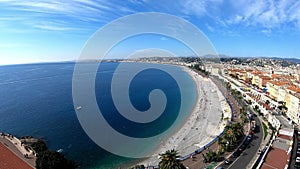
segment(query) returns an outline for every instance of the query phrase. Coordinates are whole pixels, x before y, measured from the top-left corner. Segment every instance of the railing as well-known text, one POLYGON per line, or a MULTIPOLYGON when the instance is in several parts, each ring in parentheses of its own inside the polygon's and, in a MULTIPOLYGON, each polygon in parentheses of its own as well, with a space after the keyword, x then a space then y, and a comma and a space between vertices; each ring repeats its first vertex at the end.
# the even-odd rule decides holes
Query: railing
POLYGON ((196 151, 189 154, 179 159, 181 161, 183 161, 191 157, 192 156, 197 155, 195 154, 199 154, 204 150, 210 146, 214 143, 224 134, 224 129, 221 133, 208 143, 204 146, 196 150, 196 151))

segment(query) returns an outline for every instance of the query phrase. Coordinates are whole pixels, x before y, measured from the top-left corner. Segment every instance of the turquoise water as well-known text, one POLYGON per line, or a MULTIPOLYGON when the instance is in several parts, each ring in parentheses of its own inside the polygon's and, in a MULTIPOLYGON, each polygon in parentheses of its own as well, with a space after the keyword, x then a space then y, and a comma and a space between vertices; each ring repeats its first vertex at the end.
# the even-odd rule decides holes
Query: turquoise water
MULTIPOLYGON (((74 63, 50 63, 48 64, 35 64, 23 65, 1 66, 0 71, 0 131, 11 133, 17 136, 21 136, 30 135, 44 139, 47 143, 50 149, 56 150, 63 149, 63 153, 68 158, 75 160, 80 164, 80 168, 116 168, 125 164, 129 164, 137 160, 135 159, 126 158, 111 154, 98 146, 85 134, 76 116, 72 99, 72 80, 74 63)), ((147 110, 149 103, 147 100, 148 93, 154 88, 159 88, 165 92, 168 98, 167 110, 161 118, 152 123, 141 125, 133 123, 119 116, 113 105, 110 94, 110 82, 115 69, 119 63, 102 63, 98 71, 95 83, 96 87, 95 91, 99 108, 105 112, 110 112, 104 115, 114 129, 121 133, 134 137, 144 138, 158 134, 167 130, 170 131, 165 135, 165 139, 176 132, 186 119, 194 106, 197 97, 195 85, 186 72, 175 66, 169 66, 173 73, 178 74, 185 90, 185 93, 178 92, 178 86, 171 77, 164 73, 155 69, 146 71, 135 77, 130 88, 131 100, 133 105, 139 110, 147 110), (181 108, 184 112, 178 119, 175 113, 181 108), (188 99, 184 100, 182 104, 179 103, 181 96, 188 99), (176 124, 170 128, 173 122, 176 124)), ((143 67, 145 63, 131 63, 133 67, 143 67)), ((154 144, 148 146, 155 146, 155 144, 159 144, 159 140, 154 144)))

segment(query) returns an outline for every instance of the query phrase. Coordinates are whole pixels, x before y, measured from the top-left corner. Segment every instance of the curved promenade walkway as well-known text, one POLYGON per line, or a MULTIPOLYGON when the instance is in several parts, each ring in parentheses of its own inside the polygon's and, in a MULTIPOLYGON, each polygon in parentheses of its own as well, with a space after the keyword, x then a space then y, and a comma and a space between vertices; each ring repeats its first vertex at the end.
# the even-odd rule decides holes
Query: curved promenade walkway
MULTIPOLYGON (((210 78, 203 77, 199 73, 185 67, 183 69, 192 77, 195 82, 197 86, 198 92, 198 100, 195 106, 195 108, 188 120, 180 130, 172 137, 168 139, 158 151, 153 156, 146 160, 140 163, 146 166, 156 166, 160 160, 158 159, 158 155, 165 152, 167 150, 174 149, 178 150, 180 155, 185 159, 184 164, 189 167, 189 164, 186 164, 186 161, 189 161, 189 154, 194 153, 200 149, 202 151, 201 149, 208 144, 212 147, 215 147, 215 144, 211 145, 216 139, 223 131, 228 121, 232 116, 232 112, 224 96, 218 88, 210 78)), ((199 164, 195 168, 199 169, 199 164)), ((198 160, 198 162, 202 162, 202 160, 198 160)))
MULTIPOLYGON (((219 147, 218 143, 216 142, 215 142, 211 145, 205 150, 198 154, 197 154, 191 158, 187 159, 183 161, 183 164, 190 169, 194 169, 209 168, 214 168, 215 165, 203 163, 203 155, 205 155, 209 150, 213 151, 217 151, 219 147)), ((210 78, 210 79, 217 87, 221 93, 222 93, 230 107, 232 113, 232 121, 241 121, 239 113, 240 113, 240 107, 238 103, 234 98, 228 91, 222 82, 213 78, 210 78)), ((227 152, 223 155, 226 156, 231 155, 229 154, 231 153, 227 152)), ((203 73, 199 72, 197 73, 201 74, 203 73)), ((244 130, 247 131, 247 130, 248 129, 244 130)))

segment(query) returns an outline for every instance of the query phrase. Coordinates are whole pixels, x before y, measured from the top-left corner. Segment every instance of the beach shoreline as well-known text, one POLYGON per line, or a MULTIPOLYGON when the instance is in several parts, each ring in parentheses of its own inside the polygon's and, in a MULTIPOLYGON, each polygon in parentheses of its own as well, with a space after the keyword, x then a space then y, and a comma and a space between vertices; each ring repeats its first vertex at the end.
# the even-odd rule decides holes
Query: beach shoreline
POLYGON ((146 166, 154 166, 158 165, 159 160, 158 158, 159 154, 163 153, 168 150, 174 149, 178 151, 180 156, 185 156, 196 151, 198 149, 204 146, 208 143, 214 139, 221 133, 222 133, 227 123, 226 117, 231 117, 231 113, 230 108, 225 98, 213 82, 209 79, 201 76, 194 71, 184 66, 180 66, 176 65, 179 67, 191 77, 195 84, 197 89, 197 99, 191 112, 179 130, 174 132, 175 133, 164 142, 159 148, 155 150, 152 156, 142 161, 137 164, 142 164, 146 166), (214 112, 218 110, 217 114, 209 114, 209 112, 214 112), (213 107, 216 103, 220 106, 213 107), (210 93, 213 93, 213 97, 210 93))

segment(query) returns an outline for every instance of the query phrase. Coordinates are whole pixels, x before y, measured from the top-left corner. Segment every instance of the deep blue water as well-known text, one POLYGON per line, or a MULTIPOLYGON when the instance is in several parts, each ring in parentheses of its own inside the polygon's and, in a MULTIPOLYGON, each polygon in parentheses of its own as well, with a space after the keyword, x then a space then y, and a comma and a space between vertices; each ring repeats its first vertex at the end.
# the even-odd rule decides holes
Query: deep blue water
MULTIPOLYGON (((17 136, 23 136, 30 135, 44 139, 51 150, 63 149, 66 157, 75 160, 80 164, 80 168, 116 168, 121 165, 130 163, 135 160, 114 155, 104 150, 95 144, 84 132, 77 118, 74 108, 72 97, 72 80, 74 63, 50 63, 48 64, 34 64, 22 65, 0 66, 0 131, 11 133, 17 136)), ((114 107, 111 99, 109 86, 114 70, 118 65, 118 63, 102 63, 101 68, 97 74, 95 91, 100 109, 104 112, 109 112, 109 114, 104 115, 109 123, 119 132, 135 137, 148 137, 162 132, 170 127, 170 123, 174 122, 177 116, 175 112, 177 112, 181 105, 186 113, 178 121, 172 132, 175 132, 182 124, 188 116, 194 105, 196 98, 196 91, 194 83, 188 75, 178 67, 172 66, 173 71, 179 74, 182 79, 187 92, 183 93, 178 93, 178 87, 172 78, 160 71, 154 69, 145 71, 141 74, 135 77, 130 88, 131 100, 133 105, 138 109, 142 111, 148 109, 150 105, 147 99, 149 92, 155 88, 161 88, 167 94, 168 102, 166 109, 170 113, 164 113, 165 115, 159 118, 152 123, 141 125, 127 121, 118 114, 114 107), (178 100, 181 94, 190 98, 182 105, 178 104, 178 100)), ((130 63, 134 66, 143 66, 143 63, 130 63)))

